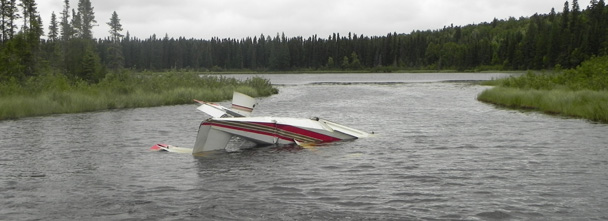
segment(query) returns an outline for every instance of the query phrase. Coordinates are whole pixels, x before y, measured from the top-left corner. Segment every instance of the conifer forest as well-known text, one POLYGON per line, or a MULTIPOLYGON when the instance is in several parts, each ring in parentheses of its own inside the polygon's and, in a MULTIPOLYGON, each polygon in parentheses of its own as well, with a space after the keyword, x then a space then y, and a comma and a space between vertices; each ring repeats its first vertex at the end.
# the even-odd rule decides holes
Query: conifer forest
POLYGON ((127 28, 120 24, 119 12, 114 12, 110 21, 99 21, 100 25, 108 26, 108 36, 102 39, 93 39, 92 26, 98 25, 91 0, 79 0, 78 5, 73 7, 65 0, 62 11, 49 18, 40 18, 35 0, 1 0, 0 27, 0 81, 25 81, 29 78, 44 74, 61 74, 70 79, 77 79, 92 83, 99 82, 109 73, 127 70, 149 71, 186 70, 205 72, 238 71, 253 72, 310 71, 352 71, 385 72, 416 70, 439 71, 443 70, 466 71, 501 70, 536 70, 573 68, 592 57, 608 55, 608 8, 603 0, 592 0, 591 5, 584 9, 580 8, 577 0, 566 2, 560 12, 553 9, 546 13, 517 18, 496 18, 492 21, 465 25, 449 25, 437 30, 396 30, 383 36, 369 36, 353 33, 346 35, 335 34, 328 36, 302 36, 290 37, 280 33, 270 35, 262 34, 241 39, 223 38, 199 39, 193 38, 160 36, 153 35, 145 38, 130 35, 127 28), (46 34, 43 27, 48 27, 46 34))

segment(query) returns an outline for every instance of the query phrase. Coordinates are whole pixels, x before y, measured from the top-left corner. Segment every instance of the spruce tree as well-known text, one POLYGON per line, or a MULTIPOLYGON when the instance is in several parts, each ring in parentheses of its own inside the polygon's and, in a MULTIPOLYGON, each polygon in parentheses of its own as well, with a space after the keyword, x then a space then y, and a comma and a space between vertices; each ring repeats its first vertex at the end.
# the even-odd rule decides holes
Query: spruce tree
POLYGON ((61 14, 62 15, 60 24, 61 38, 62 41, 66 42, 73 37, 74 33, 74 29, 71 24, 70 21, 71 21, 70 16, 70 11, 69 0, 64 0, 64 6, 63 10, 61 14))
POLYGON ((72 9, 72 19, 70 22, 71 25, 73 29, 73 37, 78 38, 83 38, 83 32, 82 25, 81 14, 76 12, 75 9, 72 9))
POLYGON ((116 11, 114 11, 110 20, 110 22, 106 23, 110 28, 109 32, 111 35, 111 42, 107 50, 108 57, 107 58, 107 67, 111 70, 116 71, 124 67, 124 58, 121 45, 119 44, 121 39, 124 36, 120 33, 123 29, 117 14, 116 11))
POLYGON ((1 36, 0 40, 3 42, 13 38, 13 37, 16 32, 17 26, 15 23, 20 17, 19 13, 18 15, 18 10, 16 0, 0 0, 1 5, 0 6, 0 31, 1 36))
POLYGON ((124 37, 123 36, 120 32, 123 31, 122 25, 120 24, 120 20, 116 11, 114 11, 110 20, 110 22, 106 23, 110 28, 109 33, 110 31, 112 41, 115 42, 119 42, 120 38, 124 37))
POLYGON ((55 12, 52 12, 51 19, 49 27, 49 31, 47 36, 49 41, 57 41, 59 38, 59 28, 55 12))
POLYGON ((21 0, 20 6, 23 12, 23 18, 24 24, 20 33, 20 37, 21 44, 18 44, 18 48, 17 55, 20 59, 21 63, 24 67, 24 74, 27 76, 35 75, 38 64, 39 54, 40 38, 43 34, 42 31, 41 20, 37 11, 37 5, 34 0, 21 0))
POLYGON ((78 7, 78 15, 80 18, 80 28, 78 28, 80 31, 81 36, 79 37, 86 39, 91 39, 93 38, 92 34, 92 30, 93 26, 95 26, 97 21, 95 20, 94 9, 91 4, 90 0, 79 0, 78 7))

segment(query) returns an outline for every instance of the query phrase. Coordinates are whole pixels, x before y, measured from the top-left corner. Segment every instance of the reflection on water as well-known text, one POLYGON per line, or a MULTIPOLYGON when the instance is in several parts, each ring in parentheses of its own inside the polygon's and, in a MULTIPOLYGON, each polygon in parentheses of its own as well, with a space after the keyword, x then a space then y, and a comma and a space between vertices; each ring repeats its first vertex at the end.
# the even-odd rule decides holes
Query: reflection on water
MULTIPOLYGON (((3 153, 0 157, 0 187, 1 199, 0 220, 53 219, 136 219, 291 220, 326 219, 477 220, 499 219, 532 220, 574 220, 607 219, 608 195, 608 139, 608 126, 575 119, 567 119, 534 113, 499 109, 476 101, 474 97, 486 87, 463 83, 438 82, 434 79, 424 82, 402 82, 397 78, 394 84, 359 83, 355 84, 299 84, 284 79, 278 95, 261 99, 254 114, 299 117, 318 116, 359 129, 376 132, 376 137, 304 148, 291 146, 236 149, 231 152, 216 152, 194 157, 189 154, 150 152, 147 148, 159 142, 188 147, 193 145, 199 123, 205 117, 191 105, 186 105, 40 117, 0 122, 0 143, 3 153)), ((351 78, 375 78, 368 75, 326 75, 317 76, 318 82, 344 82, 351 78)))

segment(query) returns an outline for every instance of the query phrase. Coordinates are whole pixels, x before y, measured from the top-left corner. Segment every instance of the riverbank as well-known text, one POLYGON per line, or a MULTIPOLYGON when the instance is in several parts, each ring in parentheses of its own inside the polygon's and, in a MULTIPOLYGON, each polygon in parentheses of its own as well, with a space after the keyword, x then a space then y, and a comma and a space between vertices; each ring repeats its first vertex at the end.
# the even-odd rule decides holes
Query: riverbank
POLYGON ((129 108, 185 104, 192 103, 194 99, 214 102, 231 99, 232 91, 238 91, 254 97, 268 96, 278 93, 277 89, 272 86, 269 80, 258 77, 254 77, 244 80, 238 80, 233 78, 220 76, 201 76, 197 73, 132 73, 110 74, 100 82, 96 84, 90 84, 80 81, 70 81, 63 75, 46 75, 30 79, 26 83, 8 82, 0 82, 0 120, 56 114, 85 112, 129 108))
POLYGON ((524 90, 515 88, 499 87, 484 91, 478 96, 478 100, 489 103, 510 108, 541 111, 541 112, 553 115, 561 115, 569 117, 582 118, 597 122, 608 123, 608 93, 605 91, 600 91, 582 90, 578 91, 558 90, 533 90, 535 89, 524 90))
POLYGON ((520 76, 495 80, 490 83, 496 87, 484 91, 476 98, 481 101, 510 108, 531 110, 535 110, 550 114, 587 119, 592 121, 599 122, 608 123, 608 56, 590 59, 577 68, 556 73, 530 73, 520 76))

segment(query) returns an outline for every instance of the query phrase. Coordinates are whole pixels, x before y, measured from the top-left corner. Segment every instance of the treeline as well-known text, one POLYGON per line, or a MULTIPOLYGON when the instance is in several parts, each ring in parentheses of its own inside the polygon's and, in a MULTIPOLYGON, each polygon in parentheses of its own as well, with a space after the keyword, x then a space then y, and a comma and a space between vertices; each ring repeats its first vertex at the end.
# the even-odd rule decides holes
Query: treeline
MULTIPOLYGON (((46 74, 58 74, 67 76, 70 80, 79 80, 95 84, 105 77, 108 68, 116 67, 107 57, 102 61, 99 56, 99 43, 93 38, 92 27, 97 25, 94 12, 94 8, 89 0, 79 0, 76 8, 71 8, 68 0, 64 0, 64 6, 59 18, 53 11, 45 40, 42 20, 37 9, 37 4, 35 0, 0 0, 1 5, 0 12, 0 84, 20 82, 46 74)), ((118 41, 122 28, 117 17, 113 16, 111 21, 107 23, 110 27, 111 36, 107 41, 115 40, 115 47, 119 48, 118 41)), ((106 53, 113 53, 119 58, 121 49, 106 53)))
POLYGON ((110 22, 110 37, 92 40, 91 27, 96 24, 93 8, 88 0, 79 0, 77 9, 71 9, 68 1, 64 0, 64 8, 59 18, 53 13, 46 39, 42 39, 42 22, 36 11, 34 0, 20 0, 22 4, 15 4, 16 0, 1 0, 2 4, 2 42, 0 46, 0 80, 16 79, 20 80, 43 73, 61 73, 72 79, 80 79, 90 82, 98 82, 109 72, 115 72, 126 69, 163 71, 168 70, 221 71, 227 70, 264 71, 314 70, 324 71, 337 70, 387 71, 404 70, 513 70, 574 68, 589 57, 608 55, 608 8, 603 0, 593 0, 588 8, 581 10, 577 0, 565 3, 562 12, 557 13, 553 8, 548 14, 535 14, 530 17, 512 18, 463 26, 448 26, 438 30, 416 31, 406 34, 389 33, 385 36, 367 36, 348 33, 347 37, 336 33, 324 39, 316 35, 308 37, 286 37, 283 33, 272 36, 263 35, 241 39, 196 39, 160 37, 153 35, 146 39, 121 34, 122 28, 118 15, 114 13, 110 22), (16 21, 22 21, 24 26, 18 31, 16 21))
MULTIPOLYGON (((491 22, 464 26, 451 26, 438 30, 417 31, 407 34, 390 33, 385 36, 368 36, 353 34, 342 36, 336 33, 323 39, 316 35, 307 38, 301 37, 286 37, 283 33, 272 36, 263 35, 241 39, 225 39, 213 38, 209 40, 161 37, 154 35, 146 39, 141 39, 128 35, 120 41, 124 57, 124 67, 139 70, 189 69, 218 71, 226 70, 278 71, 295 70, 364 70, 389 71, 397 69, 450 70, 482 70, 486 69, 515 70, 565 68, 574 68, 589 57, 608 54, 608 9, 603 0, 593 2, 586 10, 580 10, 577 0, 570 3, 566 2, 562 12, 558 13, 553 9, 547 14, 536 14, 530 17, 512 18, 505 20, 495 19, 491 22)), ((98 45, 100 53, 105 51, 111 41, 100 40, 98 45)), ((100 57, 105 60, 103 52, 100 57)))

